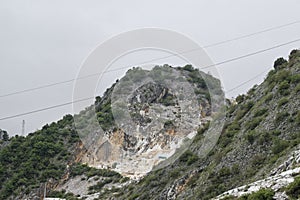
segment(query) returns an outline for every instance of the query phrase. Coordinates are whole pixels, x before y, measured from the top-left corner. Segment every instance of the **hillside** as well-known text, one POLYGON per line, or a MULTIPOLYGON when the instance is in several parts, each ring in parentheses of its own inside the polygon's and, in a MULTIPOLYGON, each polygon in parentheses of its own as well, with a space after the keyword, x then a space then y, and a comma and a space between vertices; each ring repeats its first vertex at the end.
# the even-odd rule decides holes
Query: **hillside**
POLYGON ((185 142, 186 146, 192 141, 184 140, 186 136, 191 138, 196 133, 198 126, 203 126, 212 113, 210 102, 213 97, 209 95, 208 88, 212 88, 211 94, 217 93, 222 95, 219 81, 211 76, 198 71, 191 66, 173 68, 167 65, 156 67, 150 71, 135 68, 128 71, 124 77, 107 90, 102 97, 96 97, 95 105, 89 106, 73 118, 73 116, 68 115, 56 123, 46 125, 40 130, 30 134, 26 137, 18 136, 3 140, 3 148, 0 153, 0 175, 1 179, 0 194, 0 199, 39 199, 42 195, 46 186, 48 196, 73 198, 82 197, 91 193, 104 193, 114 187, 120 187, 131 182, 127 177, 138 178, 143 176, 159 163, 165 159, 173 155, 176 148, 185 142), (113 105, 120 103, 120 97, 116 98, 114 94, 121 94, 128 100, 130 118, 134 119, 130 126, 117 124, 121 112, 115 113, 114 108, 121 108, 113 105), (68 184, 74 183, 77 179, 84 187, 75 191, 68 184), (175 79, 179 80, 179 85, 172 84, 172 90, 165 85, 170 83, 175 79), (187 82, 190 93, 182 89, 187 82), (146 76, 153 79, 146 82, 139 82, 147 80, 141 76, 146 76), (72 194, 64 194, 64 192, 54 192, 60 189, 72 194), (124 91, 134 91, 129 97, 124 91), (136 83, 141 85, 134 90, 128 87, 136 87, 136 83), (93 115, 97 116, 97 124, 94 123, 93 115), (122 162, 118 161, 122 154, 122 162), (79 163, 87 163, 89 167, 79 163), (202 112, 199 116, 201 106, 202 112))
POLYGON ((220 81, 207 74, 200 72, 189 65, 182 67, 158 66, 150 71, 135 68, 129 71, 100 97, 96 97, 95 104, 74 116, 68 115, 56 123, 46 125, 40 130, 25 137, 17 136, 11 138, 3 137, 5 132, 1 130, 0 157, 0 199, 41 199, 46 186, 47 196, 74 199, 211 199, 216 197, 230 199, 257 199, 263 196, 267 199, 280 192, 295 198, 299 198, 299 163, 298 154, 300 147, 300 103, 299 99, 300 89, 300 51, 292 50, 288 62, 281 57, 275 61, 274 66, 262 84, 256 85, 245 94, 238 96, 233 102, 227 101, 224 105, 224 96, 221 90, 220 81), (274 186, 278 177, 289 178, 289 183, 275 189, 270 186, 264 189, 263 185, 272 179, 274 186), (216 136, 218 140, 215 146, 204 153, 203 147, 216 136), (114 109, 124 107, 119 100, 123 98, 127 100, 126 108, 128 113, 114 109), (148 76, 159 82, 143 82, 143 76, 148 76), (188 83, 193 87, 186 87, 180 94, 180 86, 188 83), (175 83, 179 76, 184 77, 186 82, 175 83), (169 79, 173 84, 171 89, 164 85, 169 79), (96 114, 97 124, 93 122, 92 114, 96 114), (287 176, 281 174, 288 170, 293 170, 287 176), (260 183, 259 190, 251 190, 260 183), (241 190, 250 192, 231 192, 241 190), (251 191, 259 191, 250 195, 251 191), (218 129, 221 129, 220 139, 218 129), (214 102, 220 103, 215 107, 214 102), (124 86, 118 89, 118 85, 124 86))
MULTIPOLYGON (((149 173, 143 180, 135 185, 127 187, 122 190, 120 199, 128 198, 128 194, 133 199, 210 199, 230 189, 247 184, 271 175, 271 171, 284 162, 288 155, 298 148, 299 141, 300 127, 299 95, 300 89, 300 52, 295 50, 290 53, 289 62, 280 57, 274 64, 275 69, 269 72, 268 76, 262 84, 258 86, 254 86, 247 94, 238 96, 235 101, 228 108, 225 125, 218 143, 210 153, 206 159, 192 159, 194 162, 186 162, 192 158, 197 158, 201 141, 194 140, 188 151, 173 164, 163 169, 149 173)), ((200 129, 197 136, 205 135, 205 130, 200 129)))

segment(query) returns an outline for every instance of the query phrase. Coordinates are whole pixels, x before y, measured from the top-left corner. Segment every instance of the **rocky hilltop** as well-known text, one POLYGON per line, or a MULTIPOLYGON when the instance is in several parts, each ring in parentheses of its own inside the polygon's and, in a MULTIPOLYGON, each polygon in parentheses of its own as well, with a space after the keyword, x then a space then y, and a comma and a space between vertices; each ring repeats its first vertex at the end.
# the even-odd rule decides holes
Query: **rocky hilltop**
POLYGON ((79 124, 86 116, 97 115, 100 126, 97 128, 91 129, 87 127, 89 134, 88 138, 86 142, 89 146, 88 153, 82 158, 82 162, 97 168, 108 168, 130 178, 139 179, 149 172, 163 160, 166 164, 169 157, 174 156, 175 150, 183 146, 187 146, 192 140, 196 133, 198 128, 204 125, 211 117, 212 110, 210 100, 208 95, 209 91, 202 76, 214 82, 214 91, 217 91, 222 95, 219 82, 211 76, 201 73, 197 70, 189 66, 182 68, 174 68, 167 65, 161 67, 157 66, 149 72, 140 68, 136 68, 128 71, 124 77, 116 82, 112 88, 108 89, 102 98, 100 98, 95 107, 96 113, 93 108, 77 116, 77 120, 79 124), (113 120, 100 123, 109 115, 113 120), (102 130, 99 130, 101 125, 102 130), (93 138, 92 143, 90 138, 93 138))

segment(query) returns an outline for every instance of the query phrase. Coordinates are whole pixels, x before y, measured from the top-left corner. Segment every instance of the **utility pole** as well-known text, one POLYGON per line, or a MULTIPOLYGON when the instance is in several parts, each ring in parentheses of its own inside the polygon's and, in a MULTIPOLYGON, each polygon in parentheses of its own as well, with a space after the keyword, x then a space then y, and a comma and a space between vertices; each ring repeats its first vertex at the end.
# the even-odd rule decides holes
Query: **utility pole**
POLYGON ((26 135, 25 134, 25 120, 23 120, 22 123, 22 136, 26 135))

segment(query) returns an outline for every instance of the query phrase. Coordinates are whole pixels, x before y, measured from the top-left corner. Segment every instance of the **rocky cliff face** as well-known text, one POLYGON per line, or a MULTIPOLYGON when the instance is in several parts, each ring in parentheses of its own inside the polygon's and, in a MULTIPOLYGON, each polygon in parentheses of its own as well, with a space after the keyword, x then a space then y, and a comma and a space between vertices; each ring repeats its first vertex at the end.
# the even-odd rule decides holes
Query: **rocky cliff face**
POLYGON ((131 70, 120 80, 114 85, 113 90, 108 89, 106 94, 102 98, 100 104, 110 103, 111 109, 114 119, 114 124, 103 131, 103 137, 95 141, 89 146, 90 150, 82 159, 81 161, 97 168, 109 168, 131 178, 141 178, 149 172, 161 162, 165 162, 175 153, 176 149, 188 144, 187 140, 191 141, 195 135, 198 128, 206 123, 211 116, 211 109, 210 100, 202 95, 209 92, 205 86, 201 85, 197 85, 196 78, 202 80, 201 74, 197 71, 189 72, 183 69, 175 68, 168 66, 154 68, 151 72, 140 69, 131 70), (203 90, 196 95, 194 90, 197 90, 203 90), (180 77, 183 79, 178 82, 174 81, 180 77), (194 78, 192 80, 189 75, 193 73, 194 78), (144 78, 137 79, 142 74, 144 78), (185 80, 190 77, 190 82, 185 80))

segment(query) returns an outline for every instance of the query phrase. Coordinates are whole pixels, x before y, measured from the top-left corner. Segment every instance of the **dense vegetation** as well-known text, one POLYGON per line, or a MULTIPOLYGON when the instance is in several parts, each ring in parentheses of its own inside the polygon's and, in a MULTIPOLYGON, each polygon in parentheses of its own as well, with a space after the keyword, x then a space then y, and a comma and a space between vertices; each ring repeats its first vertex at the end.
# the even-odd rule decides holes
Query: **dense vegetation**
POLYGON ((25 137, 21 136, 16 136, 9 139, 9 143, 0 150, 0 199, 5 199, 12 195, 16 196, 22 192, 29 193, 34 188, 40 187, 40 184, 47 182, 50 179, 59 180, 65 172, 67 163, 72 160, 70 150, 79 139, 73 127, 73 118, 71 115, 67 115, 61 120, 56 123, 53 123, 49 125, 45 125, 42 129, 25 137))
POLYGON ((294 181, 295 182, 293 182, 286 187, 286 192, 288 196, 292 199, 299 199, 300 197, 300 177, 296 177, 294 181))

